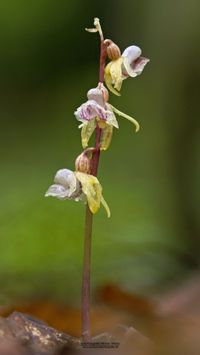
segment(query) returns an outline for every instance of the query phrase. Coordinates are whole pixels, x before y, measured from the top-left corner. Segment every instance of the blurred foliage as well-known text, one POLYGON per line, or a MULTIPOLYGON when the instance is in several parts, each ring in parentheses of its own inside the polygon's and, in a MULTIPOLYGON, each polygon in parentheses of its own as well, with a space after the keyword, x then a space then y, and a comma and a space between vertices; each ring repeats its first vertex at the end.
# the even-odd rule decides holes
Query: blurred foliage
POLYGON ((0 4, 0 41, 1 45, 0 68, 1 103, 0 107, 1 127, 0 146, 1 152, 0 247, 0 275, 2 287, 1 302, 7 302, 12 299, 36 295, 78 302, 80 297, 84 215, 84 207, 74 202, 64 202, 44 198, 44 193, 52 182, 55 172, 62 167, 73 169, 75 157, 81 152, 80 138, 73 112, 86 98, 86 91, 97 84, 98 76, 98 36, 84 32, 84 27, 91 27, 94 15, 100 17, 106 36, 116 41, 122 49, 133 43, 142 47, 144 55, 152 59, 142 76, 124 83, 121 98, 111 96, 110 100, 116 107, 138 119, 141 124, 141 132, 135 136, 131 124, 120 118, 120 130, 114 132, 114 137, 110 150, 101 157, 99 176, 104 188, 104 195, 111 208, 112 216, 108 221, 103 208, 95 218, 94 226, 92 272, 93 288, 104 282, 115 281, 127 288, 142 293, 153 292, 184 276, 189 270, 198 267, 200 246, 198 217, 200 168, 198 157, 199 145, 198 134, 199 94, 198 87, 200 68, 199 53, 199 2, 182 0, 162 3, 157 0, 139 2, 128 0, 122 2, 106 1, 96 2, 75 0, 51 2, 45 0, 30 2, 9 0, 0 4))

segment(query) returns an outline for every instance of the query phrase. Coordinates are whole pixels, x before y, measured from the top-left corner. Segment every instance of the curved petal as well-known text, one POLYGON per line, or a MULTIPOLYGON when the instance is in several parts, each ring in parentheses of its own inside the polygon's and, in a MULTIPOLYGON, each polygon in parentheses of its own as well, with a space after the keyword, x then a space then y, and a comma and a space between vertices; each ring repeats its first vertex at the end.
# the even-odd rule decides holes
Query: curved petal
POLYGON ((109 90, 114 94, 118 96, 120 96, 120 93, 116 90, 115 89, 113 86, 114 85, 113 80, 113 79, 110 72, 110 68, 112 64, 112 62, 111 62, 109 63, 108 63, 105 69, 105 82, 109 90))
POLYGON ((150 59, 143 57, 139 57, 134 63, 133 67, 134 73, 135 71, 136 75, 140 75, 142 72, 147 63, 151 60, 150 59))
POLYGON ((112 138, 113 130, 113 126, 109 124, 106 124, 105 128, 102 129, 101 137, 100 142, 100 149, 103 150, 107 150, 110 145, 112 138))
POLYGON ((141 56, 142 52, 140 48, 140 47, 133 45, 128 47, 127 47, 122 54, 123 59, 124 58, 127 58, 129 62, 130 63, 134 61, 141 56))
POLYGON ((135 77, 141 74, 145 66, 149 61, 149 59, 142 57, 141 56, 142 51, 141 50, 139 47, 135 46, 131 46, 127 48, 126 48, 122 55, 123 61, 122 69, 123 75, 123 79, 125 79, 129 76, 131 77, 135 77))
POLYGON ((120 116, 124 117, 125 118, 134 124, 136 128, 135 131, 138 132, 140 128, 140 125, 139 124, 135 119, 128 115, 120 111, 114 107, 115 106, 110 105, 114 112, 115 112, 120 116))
POLYGON ((57 184, 61 185, 66 189, 68 190, 68 195, 71 196, 75 191, 77 187, 77 183, 75 175, 71 170, 67 169, 61 169, 59 170, 58 170, 55 176, 54 180, 55 184, 57 184))
POLYGON ((107 103, 106 108, 107 106, 107 123, 115 127, 115 128, 119 128, 119 125, 115 115, 112 109, 112 106, 111 105, 107 103))
POLYGON ((124 58, 123 65, 123 80, 129 77, 136 77, 138 75, 135 71, 131 65, 132 64, 128 62, 130 61, 126 58, 124 58))
POLYGON ((94 100, 88 100, 88 101, 82 104, 74 113, 74 114, 77 119, 78 120, 83 122, 92 120, 93 119, 97 116, 101 118, 102 119, 106 120, 106 114, 105 109, 94 100))
POLYGON ((55 197, 62 200, 64 199, 68 199, 69 197, 69 190, 67 189, 65 189, 65 187, 61 185, 56 184, 52 185, 51 185, 45 194, 45 197, 50 197, 48 196, 55 197))
POLYGON ((80 182, 82 186, 82 190, 85 195, 86 195, 87 199, 88 205, 92 213, 94 214, 99 210, 102 196, 102 188, 98 180, 95 176, 79 172, 75 172, 77 178, 80 182))
POLYGON ((96 121, 94 118, 93 120, 83 123, 83 125, 81 125, 82 130, 81 131, 81 135, 82 145, 84 149, 88 146, 88 144, 89 140, 93 133, 96 127, 96 121))
POLYGON ((112 84, 112 80, 110 74, 111 73, 107 73, 107 75, 105 72, 105 82, 107 86, 110 91, 111 92, 117 96, 120 96, 120 93, 116 90, 113 88, 112 84))
POLYGON ((119 91, 121 90, 122 82, 122 64, 123 60, 121 57, 115 60, 111 61, 110 69, 110 73, 114 87, 117 91, 119 91))
POLYGON ((110 219, 111 213, 108 205, 102 195, 101 200, 101 202, 106 211, 108 219, 109 217, 110 219))

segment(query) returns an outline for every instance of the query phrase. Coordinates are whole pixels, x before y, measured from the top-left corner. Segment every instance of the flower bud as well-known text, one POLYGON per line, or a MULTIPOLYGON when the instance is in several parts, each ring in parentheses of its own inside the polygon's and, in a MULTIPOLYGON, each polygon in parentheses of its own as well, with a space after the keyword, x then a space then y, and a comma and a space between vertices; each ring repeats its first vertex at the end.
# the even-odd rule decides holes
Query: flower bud
POLYGON ((75 164, 75 168, 77 172, 81 172, 83 173, 90 174, 91 166, 91 157, 89 156, 94 149, 95 148, 89 148, 85 150, 76 158, 75 164))
POLYGON ((108 57, 111 61, 120 58, 121 54, 121 52, 119 48, 112 40, 106 39, 104 42, 105 45, 107 45, 107 53, 108 57))

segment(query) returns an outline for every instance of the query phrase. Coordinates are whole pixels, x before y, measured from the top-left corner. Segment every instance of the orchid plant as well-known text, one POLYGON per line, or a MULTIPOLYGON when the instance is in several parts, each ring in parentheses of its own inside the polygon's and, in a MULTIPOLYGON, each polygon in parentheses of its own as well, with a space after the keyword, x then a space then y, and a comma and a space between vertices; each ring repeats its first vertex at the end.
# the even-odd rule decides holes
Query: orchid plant
POLYGON ((107 150, 110 145, 112 139, 113 127, 118 129, 119 125, 116 116, 117 115, 125 118, 134 124, 136 133, 140 127, 138 122, 132 117, 122 112, 109 103, 109 93, 107 88, 114 94, 119 96, 123 81, 129 77, 135 77, 141 74, 149 59, 141 56, 141 50, 138 46, 132 45, 126 48, 122 54, 119 48, 112 40, 104 38, 99 19, 95 17, 94 22, 94 28, 86 29, 89 32, 98 32, 100 37, 100 57, 99 80, 98 85, 87 92, 87 101, 77 108, 74 114, 78 121, 80 121, 81 137, 83 152, 76 158, 75 165, 75 172, 65 168, 58 170, 54 178, 54 184, 50 186, 45 195, 55 197, 62 200, 66 200, 83 201, 86 205, 84 252, 82 286, 82 335, 83 341, 87 341, 91 338, 90 321, 90 275, 91 253, 91 247, 93 215, 99 210, 101 203, 106 211, 108 217, 110 217, 110 210, 102 194, 102 187, 97 177, 100 154, 101 151, 107 150), (95 132, 95 147, 88 147, 90 139, 95 132), (106 66, 107 57, 109 61, 106 66), (104 81, 107 87, 104 86, 104 81))

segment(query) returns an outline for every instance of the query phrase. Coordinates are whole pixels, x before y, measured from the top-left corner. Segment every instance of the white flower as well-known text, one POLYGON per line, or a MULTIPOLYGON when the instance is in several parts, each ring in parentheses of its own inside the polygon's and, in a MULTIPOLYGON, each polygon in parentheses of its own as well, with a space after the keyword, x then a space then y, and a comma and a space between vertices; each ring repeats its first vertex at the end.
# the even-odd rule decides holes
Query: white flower
POLYGON ((135 77, 141 74, 145 66, 149 61, 149 59, 141 56, 142 52, 140 48, 138 46, 134 46, 134 45, 126 48, 122 54, 123 61, 122 66, 122 75, 124 76, 123 79, 127 78, 128 76, 133 77, 135 77))
POLYGON ((149 59, 141 56, 142 52, 138 46, 133 45, 126 48, 120 57, 114 60, 110 61, 107 65, 105 69, 105 80, 106 84, 110 91, 119 96, 119 91, 120 92, 123 80, 129 77, 135 77, 141 74, 145 66, 149 61, 149 59))
POLYGON ((71 170, 65 169, 61 169, 59 170, 58 170, 54 178, 54 180, 55 184, 51 185, 47 191, 45 195, 47 197, 51 196, 63 200, 68 199, 72 199, 76 201, 79 201, 81 197, 82 191, 81 186, 75 175, 71 170))
POLYGON ((45 195, 47 197, 52 196, 50 197, 55 197, 61 200, 65 200, 68 199, 78 201, 83 200, 87 201, 89 208, 92 213, 96 213, 99 209, 101 204, 103 205, 106 210, 108 218, 110 215, 110 211, 108 206, 102 195, 102 188, 98 180, 95 176, 81 172, 73 172, 67 169, 60 169, 56 174, 54 180, 55 184, 51 185, 47 191, 45 195))
POLYGON ((89 140, 93 133, 97 125, 102 129, 101 134, 100 149, 105 151, 109 147, 112 137, 113 127, 119 128, 119 125, 115 115, 115 113, 120 116, 125 118, 132 122, 135 126, 137 132, 139 129, 139 124, 135 119, 128 115, 120 111, 113 106, 107 102, 108 98, 108 93, 106 89, 101 82, 98 87, 89 90, 87 94, 88 100, 79 107, 74 113, 77 119, 83 123, 78 127, 82 129, 81 133, 82 143, 83 148, 87 148, 89 140))
MULTIPOLYGON (((91 121, 97 119, 102 121, 102 124, 107 123, 117 128, 119 128, 118 123, 111 107, 105 100, 104 91, 98 87, 96 88, 90 89, 87 94, 88 100, 79 107, 74 113, 76 118, 80 121, 84 123, 88 123, 88 121, 91 121)), ((94 124, 94 129, 96 125, 94 124)))

